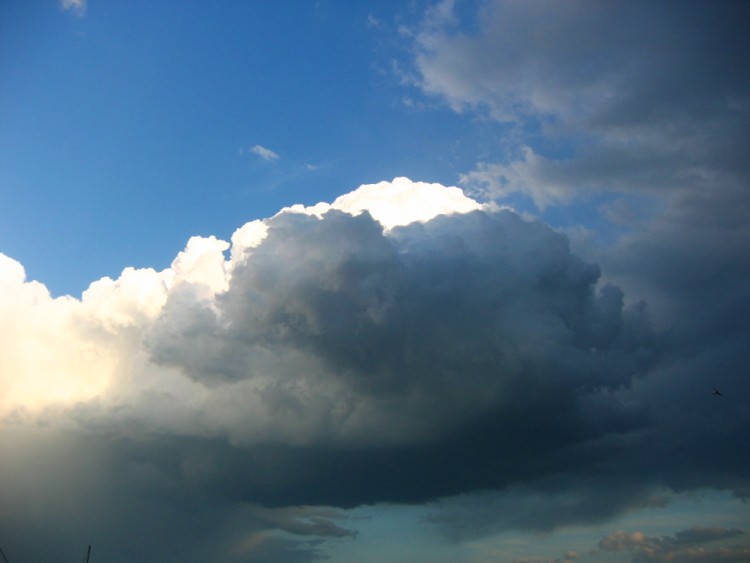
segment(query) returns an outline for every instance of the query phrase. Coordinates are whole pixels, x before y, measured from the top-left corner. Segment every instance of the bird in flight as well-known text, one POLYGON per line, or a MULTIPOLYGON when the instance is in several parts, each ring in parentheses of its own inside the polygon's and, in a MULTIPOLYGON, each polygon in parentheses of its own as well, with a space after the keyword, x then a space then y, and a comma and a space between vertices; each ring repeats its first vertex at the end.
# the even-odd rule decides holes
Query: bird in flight
POLYGON ((716 388, 714 388, 712 394, 716 396, 723 396, 723 394, 716 388))

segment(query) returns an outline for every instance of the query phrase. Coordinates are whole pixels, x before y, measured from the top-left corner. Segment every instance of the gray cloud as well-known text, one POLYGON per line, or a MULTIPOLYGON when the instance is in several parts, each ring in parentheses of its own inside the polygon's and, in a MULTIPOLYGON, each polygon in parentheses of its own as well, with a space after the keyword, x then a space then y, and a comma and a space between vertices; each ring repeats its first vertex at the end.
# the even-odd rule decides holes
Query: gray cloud
POLYGON ((570 454, 575 460, 567 471, 561 468, 551 474, 530 480, 519 480, 504 490, 492 493, 486 492, 461 495, 440 500, 434 504, 428 520, 440 528, 453 541, 473 540, 509 530, 524 531, 550 532, 562 525, 586 525, 604 522, 622 513, 650 507, 664 507, 670 500, 653 486, 659 481, 653 474, 633 465, 628 468, 628 452, 637 447, 638 439, 631 436, 621 440, 619 447, 599 443, 597 447, 607 450, 595 453, 591 447, 580 447, 570 454), (615 466, 621 468, 613 475, 615 466))
POLYGON ((232 497, 220 480, 223 458, 232 460, 218 443, 171 436, 135 436, 137 428, 121 428, 117 435, 65 428, 69 421, 48 419, 46 425, 4 424, 0 436, 6 461, 0 476, 2 548, 10 560, 77 560, 91 543, 95 559, 123 563, 137 559, 155 561, 317 561, 322 557, 318 543, 323 538, 335 541, 353 537, 354 532, 340 526, 343 515, 325 508, 291 507, 274 510, 232 497))
MULTIPOLYGON (((38 414, 8 413, 1 435, 17 464, 3 471, 4 517, 17 558, 45 558, 33 537, 45 532, 48 552, 94 543, 104 559, 117 561, 147 554, 199 562, 212 544, 227 561, 252 559, 251 550, 289 549, 289 557, 317 557, 316 537, 346 540, 351 534, 335 513, 302 505, 348 507, 377 502, 423 502, 451 495, 528 483, 529 499, 549 485, 560 491, 578 488, 577 471, 588 480, 624 453, 618 440, 648 428, 652 417, 640 406, 617 398, 657 360, 659 345, 642 304, 626 306, 623 292, 613 285, 598 286, 600 269, 571 253, 566 237, 539 223, 526 222, 510 211, 476 211, 385 230, 367 213, 354 216, 333 209, 321 216, 285 212, 267 221, 266 237, 234 255, 227 287, 214 274, 227 266, 211 258, 227 247, 214 239, 194 240, 174 263, 175 272, 163 305, 147 315, 117 317, 124 325, 95 323, 85 332, 117 344, 120 359, 106 395, 66 407, 50 407, 38 414), (124 529, 140 539, 137 547, 111 531, 124 529)), ((542 523, 528 514, 509 525, 549 528, 568 520, 605 518, 627 504, 617 488, 609 511, 602 512, 589 500, 542 523)))
MULTIPOLYGON (((626 295, 644 297, 660 334, 659 358, 647 376, 619 398, 645 408, 652 426, 639 437, 632 435, 639 476, 660 475, 659 481, 678 490, 695 488, 701 482, 747 494, 748 462, 740 452, 747 438, 748 330, 742 320, 750 313, 750 296, 747 292, 750 202, 747 159, 750 103, 749 40, 742 23, 749 18, 747 3, 729 2, 710 6, 700 3, 558 3, 550 2, 518 3, 499 0, 480 3, 476 12, 466 4, 442 2, 425 19, 416 36, 415 84, 428 94, 444 101, 455 111, 505 123, 507 154, 488 157, 462 176, 465 185, 488 197, 503 198, 518 192, 529 195, 539 207, 559 206, 559 215, 571 201, 587 202, 593 194, 610 194, 618 199, 620 209, 632 203, 644 211, 613 241, 572 245, 601 266, 605 279, 623 288, 626 295), (721 404, 705 400, 713 387, 732 389, 732 400, 721 404), (683 459, 664 472, 670 460, 683 459)), ((619 221, 623 214, 604 204, 600 212, 619 221)))
POLYGON ((714 7, 698 2, 665 3, 617 2, 604 6, 586 1, 561 4, 553 2, 516 3, 497 0, 480 3, 476 29, 465 32, 446 1, 428 17, 417 35, 416 83, 425 92, 443 99, 456 111, 485 113, 495 120, 516 123, 519 142, 526 145, 519 157, 481 163, 462 177, 465 183, 495 197, 518 191, 529 193, 541 206, 598 191, 680 192, 696 190, 737 189, 749 173, 743 147, 747 146, 750 105, 750 74, 745 63, 750 57, 750 45, 742 23, 748 19, 748 6, 741 2, 726 2, 714 7), (567 147, 568 158, 553 157, 536 142, 541 127, 547 140, 567 147))
MULTIPOLYGON (((168 273, 130 272, 86 295, 81 307, 97 306, 98 317, 74 316, 88 342, 110 347, 117 358, 105 392, 66 406, 53 403, 41 412, 7 411, 0 436, 10 460, 0 475, 3 529, 10 530, 4 549, 19 558, 43 559, 93 543, 106 560, 123 561, 141 557, 203 561, 213 549, 221 560, 310 560, 324 556, 317 541, 353 541, 349 525, 327 506, 346 508, 369 503, 423 503, 443 500, 432 521, 457 540, 507 529, 552 530, 562 525, 600 522, 627 510, 662 502, 652 494, 665 486, 680 490, 715 486, 746 495, 749 470, 741 445, 747 436, 742 395, 722 383, 725 396, 718 400, 699 384, 699 371, 723 350, 731 367, 740 345, 707 342, 697 348, 689 331, 654 331, 646 306, 602 278, 599 267, 574 255, 565 236, 540 223, 525 221, 511 211, 474 211, 386 229, 366 212, 356 216, 330 209, 318 215, 290 211, 238 232, 229 263, 223 259, 227 244, 213 239, 193 239, 168 273), (135 279, 139 301, 129 302, 122 293, 135 279)), ((13 292, 23 273, 10 261, 7 291, 13 292)), ((725 381, 743 385, 736 370, 725 381)))
MULTIPOLYGON (((628 385, 634 376, 643 372, 654 353, 654 339, 642 307, 624 308, 622 293, 612 285, 596 291, 599 270, 571 254, 564 238, 543 226, 524 222, 512 213, 471 213, 395 229, 388 237, 367 213, 356 217, 333 211, 320 218, 285 213, 269 222, 268 236, 234 272, 229 289, 217 299, 217 312, 202 304, 184 304, 182 294, 175 292, 147 337, 148 346, 157 362, 178 367, 192 378, 209 385, 252 384, 264 394, 263 407, 278 428, 281 416, 306 429, 284 439, 312 443, 327 441, 344 444, 380 441, 384 445, 435 441, 446 432, 506 410, 513 412, 555 400, 565 409, 579 410, 578 400, 595 392, 628 385)), ((253 443, 254 437, 237 434, 234 439, 253 443)), ((538 434, 552 430, 540 419, 538 434)))
POLYGON ((655 131, 664 123, 682 123, 688 126, 692 116, 700 112, 709 123, 746 104, 750 73, 739 64, 748 57, 748 43, 743 33, 742 16, 748 8, 741 2, 728 2, 712 9, 700 2, 664 3, 660 4, 616 2, 604 7, 584 0, 563 5, 548 1, 521 3, 496 0, 480 3, 476 29, 464 33, 457 24, 450 2, 442 2, 418 33, 417 69, 420 73, 420 86, 428 92, 445 97, 456 110, 485 107, 495 118, 515 120, 530 115, 560 116, 567 122, 612 128, 647 127, 655 131))

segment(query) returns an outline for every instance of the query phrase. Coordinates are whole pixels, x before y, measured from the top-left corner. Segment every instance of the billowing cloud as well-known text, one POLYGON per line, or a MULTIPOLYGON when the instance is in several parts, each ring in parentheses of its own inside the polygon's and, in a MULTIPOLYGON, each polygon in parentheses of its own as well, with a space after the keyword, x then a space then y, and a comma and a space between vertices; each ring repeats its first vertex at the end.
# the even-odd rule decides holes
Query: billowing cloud
POLYGON ((275 152, 263 146, 259 145, 255 145, 248 150, 257 155, 264 160, 271 161, 279 159, 279 155, 275 152))
POLYGON ((354 541, 352 527, 330 506, 345 508, 373 502, 425 502, 454 496, 434 520, 455 538, 483 532, 512 528, 550 530, 564 523, 601 521, 633 506, 651 503, 653 488, 716 486, 745 494, 748 475, 747 459, 719 444, 741 439, 742 402, 725 394, 735 407, 716 409, 710 394, 698 405, 691 397, 649 398, 648 390, 675 365, 662 363, 668 342, 654 330, 645 304, 602 280, 599 267, 574 255, 565 236, 540 223, 526 221, 510 210, 475 202, 456 189, 402 179, 361 187, 329 204, 285 209, 273 217, 243 225, 228 243, 212 237, 194 237, 165 271, 127 268, 119 278, 95 281, 80 299, 52 298, 41 283, 25 281, 22 265, 6 256, 0 260, 0 303, 3 315, 0 440, 7 460, 0 475, 0 522, 20 559, 47 559, 99 539, 103 559, 116 562, 144 558, 204 562, 214 548, 225 561, 272 558, 279 552, 288 560, 311 560, 319 556, 315 541, 354 541), (687 417, 665 418, 663 414, 690 403, 690 420, 709 420, 725 429, 721 436, 705 432, 684 443, 687 417), (494 490, 504 511, 480 509, 472 494, 494 490), (111 531, 124 529, 140 539, 138 547, 111 531))
POLYGON ((559 386, 584 393, 625 385, 648 364, 652 337, 640 308, 623 310, 622 295, 614 286, 595 291, 598 270, 571 255, 564 239, 540 225, 526 223, 510 212, 462 214, 398 228, 386 236, 381 225, 365 213, 355 217, 332 209, 320 217, 286 212, 268 221, 267 237, 233 270, 229 288, 213 301, 202 300, 191 286, 173 293, 144 340, 155 362, 178 369, 195 381, 208 386, 232 384, 237 400, 242 389, 252 390, 243 402, 258 400, 257 388, 264 389, 263 400, 247 412, 268 417, 238 425, 233 437, 242 442, 274 438, 277 432, 290 432, 283 440, 315 443, 320 439, 357 443, 376 440, 386 444, 438 439, 449 428, 463 425, 485 410, 488 416, 503 404, 512 410, 515 399, 532 402, 550 392, 547 400, 565 400, 559 386), (540 396, 524 398, 523 381, 534 384, 540 396))

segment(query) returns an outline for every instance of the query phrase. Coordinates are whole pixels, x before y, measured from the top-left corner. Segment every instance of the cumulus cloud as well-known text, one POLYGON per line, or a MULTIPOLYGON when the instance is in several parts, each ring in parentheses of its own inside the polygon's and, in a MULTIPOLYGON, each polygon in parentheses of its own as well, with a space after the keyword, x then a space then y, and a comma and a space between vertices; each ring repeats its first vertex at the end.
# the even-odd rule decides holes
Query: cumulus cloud
POLYGON ((267 148, 260 145, 255 145, 248 150, 257 155, 264 160, 271 161, 279 159, 279 155, 270 149, 267 148))
MULTIPOLYGON (((7 257, 0 259, 0 304, 2 308, 0 441, 10 460, 0 475, 0 526, 9 532, 20 558, 50 560, 52 551, 72 548, 76 537, 101 537, 107 561, 128 561, 152 553, 170 560, 203 561, 212 545, 229 561, 282 553, 292 561, 318 558, 315 540, 352 541, 353 532, 329 506, 348 507, 377 502, 425 502, 457 495, 434 520, 456 538, 510 528, 549 530, 566 523, 600 521, 650 499, 651 488, 718 486, 741 491, 748 479, 747 461, 715 445, 717 437, 699 433, 693 444, 681 443, 686 419, 661 420, 665 398, 651 405, 641 391, 662 369, 664 341, 653 329, 646 306, 612 284, 602 282, 600 268, 573 253, 565 236, 540 223, 526 221, 510 210, 474 202, 458 189, 400 179, 361 187, 329 204, 285 209, 271 218, 244 224, 227 243, 213 237, 193 237, 166 271, 127 268, 118 279, 93 282, 81 299, 52 298, 41 283, 25 281, 22 265, 7 257), (478 510, 471 492, 495 490, 505 511, 478 510), (137 549, 108 531, 125 528, 143 539, 137 549), (706 447, 711 455, 691 465, 677 463, 706 447)), ((712 413, 699 404, 690 417, 710 416, 726 428, 724 442, 740 439, 741 408, 712 413)))

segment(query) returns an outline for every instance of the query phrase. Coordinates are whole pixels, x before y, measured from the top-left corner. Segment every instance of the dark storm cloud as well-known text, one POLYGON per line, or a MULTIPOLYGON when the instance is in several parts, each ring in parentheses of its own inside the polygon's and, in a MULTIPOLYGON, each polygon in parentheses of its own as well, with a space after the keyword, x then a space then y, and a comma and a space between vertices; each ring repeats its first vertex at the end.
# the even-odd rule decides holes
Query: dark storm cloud
MULTIPOLYGON (((459 453, 467 436, 480 443, 527 442, 532 451, 540 444, 580 440, 638 420, 640 416, 616 405, 595 426, 589 426, 587 410, 598 404, 594 393, 629 385, 633 377, 643 372, 654 354, 654 340, 643 306, 624 307, 622 291, 612 285, 596 290, 599 270, 570 253, 566 239, 540 224, 526 223, 510 212, 465 214, 400 228, 387 236, 367 213, 356 217, 331 211, 322 218, 287 213, 269 222, 268 236, 234 272, 228 291, 219 296, 215 313, 206 306, 180 304, 173 315, 170 301, 147 338, 153 357, 164 364, 178 366, 196 380, 210 385, 251 384, 264 398, 264 408, 273 410, 274 421, 290 416, 289 436, 268 434, 265 440, 303 443, 372 444, 383 447, 414 445, 438 452, 452 440, 459 453), (183 313, 199 306, 202 313, 183 313)), ((254 438, 237 433, 237 441, 254 442, 254 438)), ((411 457, 414 451, 383 453, 411 457)))
POLYGON ((320 559, 319 540, 352 537, 355 533, 339 525, 343 517, 331 509, 298 507, 273 510, 239 500, 231 495, 232 484, 222 484, 214 468, 225 460, 238 462, 238 452, 228 452, 225 445, 175 436, 153 437, 122 427, 116 436, 64 428, 69 422, 49 418, 44 425, 13 424, 5 426, 0 434, 4 462, 0 478, 0 527, 3 531, 3 549, 10 561, 36 561, 79 560, 88 545, 93 544, 93 560, 125 563, 136 560, 161 561, 312 561, 320 559))
MULTIPOLYGON (((415 83, 427 93, 442 99, 458 112, 481 114, 497 121, 514 124, 506 153, 479 163, 462 177, 466 184, 493 198, 524 191, 541 207, 577 200, 584 203, 595 192, 617 195, 620 207, 636 201, 643 214, 624 223, 626 234, 608 243, 598 241, 593 247, 573 244, 602 267, 604 278, 623 288, 626 295, 644 297, 660 334, 658 362, 652 365, 647 377, 617 397, 627 405, 640 405, 648 414, 648 429, 627 435, 631 455, 599 458, 597 469, 683 490, 705 487, 728 488, 746 497, 750 463, 742 445, 748 442, 750 334, 746 320, 750 314, 750 178, 746 154, 750 138, 750 38, 743 23, 750 18, 747 2, 680 3, 508 2, 499 0, 480 3, 474 26, 464 26, 458 14, 466 14, 466 4, 444 2, 426 18, 416 37, 415 83), (731 389, 731 400, 718 404, 710 394, 713 387, 731 389)), ((485 516, 501 526, 514 525, 507 513, 522 521, 524 510, 485 516)), ((570 481, 569 492, 586 490, 584 478, 570 481)), ((573 516, 579 522, 596 513, 593 506, 573 516)), ((528 526, 545 528, 544 515, 529 519, 528 526)), ((629 486, 612 478, 614 490, 626 491, 629 486)), ((565 513, 550 496, 554 514, 565 513)), ((600 452, 617 442, 604 440, 600 452)))

